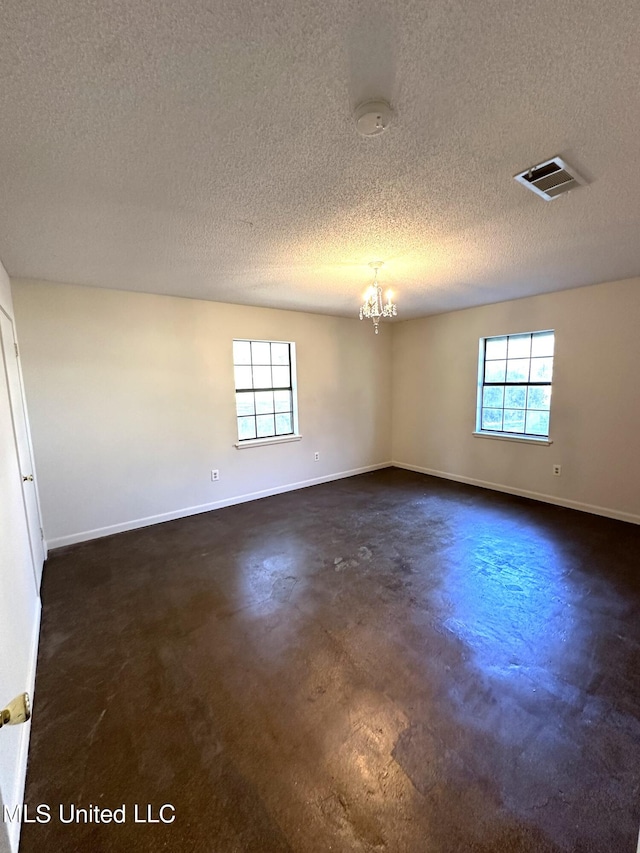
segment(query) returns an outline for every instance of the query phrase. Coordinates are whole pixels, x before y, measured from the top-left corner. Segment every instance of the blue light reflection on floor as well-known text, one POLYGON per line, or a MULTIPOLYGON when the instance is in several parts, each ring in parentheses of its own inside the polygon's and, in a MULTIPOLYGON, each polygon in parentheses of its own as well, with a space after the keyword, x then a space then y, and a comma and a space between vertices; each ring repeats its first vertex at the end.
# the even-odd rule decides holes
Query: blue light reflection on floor
POLYGON ((473 652, 476 665, 495 674, 507 675, 513 666, 546 667, 573 635, 575 624, 572 614, 575 593, 567 576, 568 567, 556 542, 533 524, 497 526, 493 518, 490 523, 476 523, 447 550, 449 584, 441 591, 443 608, 450 613, 443 619, 443 627, 467 645, 473 652))

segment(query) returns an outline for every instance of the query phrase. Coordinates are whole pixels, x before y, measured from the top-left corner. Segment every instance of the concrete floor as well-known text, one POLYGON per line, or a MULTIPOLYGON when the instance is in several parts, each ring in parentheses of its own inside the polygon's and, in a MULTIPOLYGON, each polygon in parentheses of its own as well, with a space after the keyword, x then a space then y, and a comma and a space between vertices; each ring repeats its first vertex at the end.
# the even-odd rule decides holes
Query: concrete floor
POLYGON ((393 469, 386 470, 57 550, 47 563, 43 593, 43 619, 26 802, 51 806, 52 822, 24 826, 21 853, 88 851, 248 852, 383 851, 410 853, 635 852, 640 816, 640 527, 393 469), (68 819, 71 807, 126 808, 124 825, 60 823, 59 803, 68 819), (144 817, 167 802, 176 808, 173 824, 134 823, 134 803, 144 817))

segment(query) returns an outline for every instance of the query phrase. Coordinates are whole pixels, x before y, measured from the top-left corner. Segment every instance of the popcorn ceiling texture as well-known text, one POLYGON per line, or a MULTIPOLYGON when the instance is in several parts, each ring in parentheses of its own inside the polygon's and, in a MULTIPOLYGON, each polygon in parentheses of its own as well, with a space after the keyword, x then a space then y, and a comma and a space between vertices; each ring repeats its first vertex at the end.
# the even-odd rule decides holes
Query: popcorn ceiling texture
POLYGON ((4 0, 0 12, 0 255, 12 276, 354 316, 371 276, 368 261, 385 260, 381 281, 396 291, 401 319, 640 274, 640 171, 637 167, 640 58, 640 5, 629 0, 612 5, 601 2, 465 3, 454 0, 362 2, 355 0, 258 0, 248 3, 190 0, 68 0, 61 4, 32 0, 4 0), (590 180, 590 186, 547 204, 512 180, 514 173, 558 153, 590 180), (355 132, 351 113, 358 102, 371 97, 386 97, 397 113, 392 127, 381 137, 363 139, 355 132))

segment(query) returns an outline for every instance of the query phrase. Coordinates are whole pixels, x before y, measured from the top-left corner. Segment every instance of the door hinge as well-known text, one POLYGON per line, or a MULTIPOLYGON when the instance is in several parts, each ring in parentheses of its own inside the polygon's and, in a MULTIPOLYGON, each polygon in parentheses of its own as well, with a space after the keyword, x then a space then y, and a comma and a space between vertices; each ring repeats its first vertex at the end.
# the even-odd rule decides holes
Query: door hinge
POLYGON ((19 356, 19 352, 17 343, 14 342, 14 346, 15 352, 17 359, 19 356))
POLYGON ((44 540, 44 534, 43 529, 42 527, 38 528, 40 529, 41 540, 45 541, 44 540))
POLYGON ((7 725, 14 725, 27 722, 31 716, 31 711, 30 698, 28 693, 24 693, 11 701, 6 708, 0 710, 0 727, 7 725))

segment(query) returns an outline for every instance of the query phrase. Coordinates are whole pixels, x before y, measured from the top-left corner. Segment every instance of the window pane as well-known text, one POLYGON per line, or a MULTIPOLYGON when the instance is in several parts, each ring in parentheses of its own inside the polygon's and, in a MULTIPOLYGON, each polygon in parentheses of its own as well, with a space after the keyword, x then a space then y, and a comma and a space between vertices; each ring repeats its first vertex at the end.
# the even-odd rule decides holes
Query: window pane
POLYGON ((274 394, 275 412, 288 412, 292 411, 291 398, 291 391, 275 391, 274 394))
POLYGON ((529 359, 509 359, 507 363, 507 372, 506 377, 508 382, 526 382, 529 378, 529 359))
POLYGON ((276 423, 276 434, 278 435, 289 434, 293 432, 292 423, 292 417, 290 413, 288 414, 277 414, 275 419, 276 423))
POLYGON ((243 366, 234 366, 235 384, 236 389, 247 389, 252 387, 251 374, 251 368, 243 366))
POLYGON ((272 363, 280 365, 289 365, 289 345, 282 343, 272 343, 271 346, 272 363))
POLYGON ((262 391, 260 392, 256 392, 255 396, 256 414, 268 414, 274 412, 274 408, 273 391, 262 391))
POLYGON ((485 386, 483 389, 483 406, 488 407, 503 407, 504 390, 503 387, 491 386, 485 386))
POLYGON ((244 441, 252 439, 269 438, 278 435, 291 435, 294 431, 294 407, 292 381, 293 365, 292 344, 282 342, 233 340, 234 376, 236 391, 236 407, 239 440, 244 441))
POLYGON ((531 350, 531 337, 530 333, 525 335, 517 335, 509 337, 508 346, 508 358, 529 358, 531 350))
POLYGON ((273 387, 286 387, 290 386, 290 370, 288 366, 275 366, 272 368, 273 374, 273 387))
POLYGON ((481 425, 482 429, 493 430, 502 430, 502 410, 498 409, 482 408, 482 421, 481 425))
POLYGON ((252 358, 253 365, 267 365, 271 363, 271 346, 269 342, 259 342, 253 341, 251 342, 252 358))
POLYGON ((554 332, 542 332, 533 335, 532 346, 532 356, 552 356, 554 353, 554 332))
POLYGON ((258 388, 272 388, 271 379, 271 368, 267 366, 255 366, 252 368, 253 372, 253 387, 258 388))
POLYGON ((546 410, 548 411, 550 407, 551 391, 551 387, 545 387, 536 386, 528 388, 528 397, 527 408, 532 409, 546 410))
POLYGON ((275 435, 274 415, 256 415, 257 433, 257 437, 267 437, 275 435))
POLYGON ((487 338, 485 344, 485 359, 506 359, 507 351, 507 336, 502 337, 487 338))
POLYGON ((251 415, 255 413, 254 399, 254 395, 252 391, 247 393, 236 393, 236 407, 238 416, 251 415))
POLYGON ((526 418, 526 432, 530 434, 548 436, 549 430, 549 412, 529 411, 528 410, 526 418))
POLYGON ((555 332, 545 331, 484 338, 483 368, 484 376, 480 407, 480 429, 497 432, 534 435, 547 437, 549 433, 549 414, 551 398, 555 332))
POLYGON ((531 372, 530 381, 544 381, 551 382, 553 366, 553 358, 549 357, 550 358, 531 358, 531 372))
POLYGON ((251 358, 250 341, 233 341, 233 350, 234 364, 239 365, 251 364, 251 358))
POLYGON ((254 417, 238 417, 238 428, 239 440, 244 440, 251 439, 256 437, 255 425, 255 421, 254 417))
POLYGON ((526 387, 507 387, 505 390, 505 399, 504 404, 505 408, 519 409, 524 409, 526 406, 526 387))
POLYGON ((505 380, 506 361, 502 360, 496 361, 487 361, 485 364, 485 382, 504 382, 505 380))
POLYGON ((522 409, 505 409, 504 414, 504 421, 503 430, 506 432, 524 432, 525 422, 525 411, 522 409))

